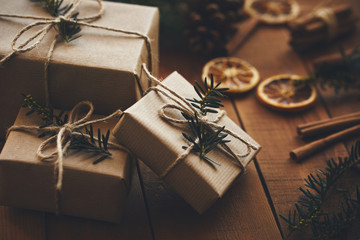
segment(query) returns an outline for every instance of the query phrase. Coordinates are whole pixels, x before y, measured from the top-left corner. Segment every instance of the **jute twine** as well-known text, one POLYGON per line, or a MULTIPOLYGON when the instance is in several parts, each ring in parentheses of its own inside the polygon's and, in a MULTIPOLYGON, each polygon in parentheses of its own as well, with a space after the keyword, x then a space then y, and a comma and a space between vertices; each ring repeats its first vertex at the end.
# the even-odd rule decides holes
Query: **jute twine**
MULTIPOLYGON (((72 108, 69 114, 68 122, 62 126, 49 126, 40 128, 39 126, 15 125, 8 129, 7 136, 12 131, 26 131, 45 132, 49 131, 56 132, 57 134, 49 137, 40 144, 35 155, 43 162, 53 162, 56 179, 56 183, 55 188, 56 192, 55 196, 56 206, 56 212, 58 215, 61 211, 61 205, 60 203, 63 180, 63 164, 64 158, 71 144, 72 135, 83 136, 89 139, 91 138, 88 134, 82 133, 79 130, 87 126, 95 123, 104 122, 112 118, 119 117, 124 113, 120 110, 118 110, 106 117, 93 120, 90 120, 94 110, 93 104, 88 101, 82 101, 72 108), (56 150, 48 154, 44 154, 44 150, 56 141, 56 150), (89 109, 85 116, 79 119, 79 113, 84 107, 88 107, 89 109)), ((132 153, 126 148, 118 144, 108 141, 109 148, 125 151, 130 154, 132 153)), ((95 137, 92 137, 96 140, 99 140, 95 137)))
MULTIPOLYGON (((81 26, 104 30, 128 35, 138 37, 144 39, 148 55, 149 70, 152 71, 152 63, 151 42, 150 38, 146 35, 136 31, 131 31, 120 29, 97 25, 90 23, 102 17, 104 10, 102 0, 96 0, 99 8, 98 12, 92 16, 80 18, 76 20, 72 19, 71 17, 74 13, 82 0, 74 0, 69 3, 71 7, 65 16, 51 17, 43 17, 9 14, 0 14, 0 17, 28 19, 37 20, 37 21, 28 25, 21 30, 19 32, 14 38, 11 43, 12 51, 0 60, 0 65, 7 61, 16 54, 22 53, 30 51, 39 45, 50 30, 57 24, 61 22, 73 23, 81 26), (36 26, 42 26, 44 27, 35 33, 22 43, 18 44, 18 41, 21 36, 36 26)), ((48 82, 48 67, 57 42, 57 35, 51 43, 44 65, 44 75, 45 97, 46 105, 50 106, 50 100, 48 82)), ((135 76, 136 80, 138 81, 139 77, 135 76)))
MULTIPOLYGON (((170 116, 166 113, 165 109, 173 109, 178 110, 194 118, 197 111, 191 104, 190 102, 170 88, 165 85, 150 73, 150 72, 143 63, 143 69, 146 74, 153 82, 157 84, 157 87, 151 87, 147 90, 145 94, 151 91, 154 91, 161 94, 165 97, 173 101, 175 104, 171 103, 165 104, 159 109, 159 116, 165 121, 174 125, 185 125, 189 122, 185 119, 177 119, 170 116)), ((246 139, 242 137, 236 133, 226 128, 222 131, 243 143, 247 149, 245 153, 241 154, 236 153, 229 147, 224 143, 219 144, 231 155, 239 167, 244 171, 245 167, 240 158, 248 157, 252 150, 258 150, 258 147, 255 146, 246 139)), ((217 131, 223 127, 217 124, 216 123, 225 115, 225 111, 220 111, 214 120, 210 121, 207 117, 200 114, 197 115, 198 121, 202 124, 206 125, 210 130, 217 131)), ((175 161, 171 164, 159 175, 161 178, 165 178, 172 170, 188 156, 194 147, 194 144, 190 144, 190 146, 181 154, 177 157, 175 161)), ((199 138, 194 141, 199 141, 199 138)))
MULTIPOLYGON (((81 135, 90 138, 87 134, 80 133, 78 130, 88 125, 99 122, 103 122, 107 120, 121 115, 123 111, 119 110, 106 117, 99 119, 90 121, 89 119, 92 114, 94 109, 93 104, 87 101, 84 101, 79 103, 70 111, 68 123, 63 126, 51 126, 43 128, 36 126, 13 126, 8 129, 8 134, 12 131, 54 131, 58 133, 42 142, 38 149, 36 154, 39 159, 44 162, 54 162, 54 166, 56 179, 56 194, 55 198, 56 204, 56 213, 60 214, 61 202, 61 193, 63 178, 63 160, 71 144, 71 136, 76 135, 81 135), (42 152, 56 139, 56 151, 50 154, 46 155, 42 152), (79 120, 76 120, 79 109, 85 106, 90 108, 87 114, 79 120)), ((82 26, 125 34, 137 37, 144 39, 148 54, 148 62, 150 71, 152 67, 151 42, 149 37, 141 33, 134 31, 130 31, 97 25, 89 23, 101 18, 104 12, 104 8, 101 0, 96 0, 99 8, 98 12, 92 16, 80 18, 76 20, 70 18, 82 0, 74 0, 70 3, 71 7, 65 16, 51 17, 43 17, 9 14, 0 14, 0 17, 27 19, 37 20, 23 28, 19 32, 14 38, 11 43, 12 51, 0 60, 0 65, 6 62, 14 55, 30 51, 39 45, 47 34, 54 26, 62 21, 70 23, 75 23, 82 26), (36 26, 42 26, 44 27, 32 35, 22 43, 18 44, 18 41, 21 36, 36 26)), ((48 67, 56 45, 58 41, 56 35, 50 46, 44 65, 44 83, 45 89, 46 105, 50 106, 50 97, 48 83, 48 67)), ((109 141, 109 147, 121 150, 131 154, 129 150, 122 146, 109 141)), ((134 74, 139 86, 139 78, 134 72, 134 74)))

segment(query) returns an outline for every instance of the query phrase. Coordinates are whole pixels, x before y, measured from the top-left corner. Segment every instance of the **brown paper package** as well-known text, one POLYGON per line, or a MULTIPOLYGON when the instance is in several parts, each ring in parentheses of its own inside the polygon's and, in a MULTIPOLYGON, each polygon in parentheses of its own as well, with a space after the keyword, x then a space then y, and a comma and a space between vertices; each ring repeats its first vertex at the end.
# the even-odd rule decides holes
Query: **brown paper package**
MULTIPOLYGON (((69 151, 64 160, 64 170, 61 195, 61 214, 81 217, 113 222, 120 222, 124 203, 129 190, 130 184, 131 159, 127 153, 119 150, 110 149, 112 156, 95 165, 91 163, 98 158, 88 154, 89 153, 69 151)), ((45 163, 39 160, 36 156, 36 152, 39 146, 44 139, 38 138, 36 134, 18 131, 12 131, 9 136, 0 155, 0 204, 15 207, 51 212, 56 212, 55 185, 54 167, 52 163, 45 163)), ((16 120, 15 125, 39 125, 40 122, 36 113, 26 117, 27 109, 21 109, 16 120)), ((94 125, 94 131, 99 127, 104 133, 115 125, 116 121, 109 119, 107 123, 99 123, 94 125)), ((116 141, 112 135, 110 141, 116 141)))
MULTIPOLYGON (((160 118, 158 111, 164 104, 172 102, 155 91, 151 91, 131 107, 125 111, 123 116, 116 126, 113 131, 115 136, 120 143, 126 146, 159 176, 183 151, 182 147, 187 145, 181 133, 184 130, 166 122, 160 118)), ((233 159, 229 155, 218 149, 215 149, 208 154, 209 157, 222 165, 214 168, 204 161, 200 159, 198 155, 191 153, 166 176, 163 180, 197 211, 202 214, 205 211, 218 199, 224 194, 241 172, 241 169, 233 163, 233 159)), ((192 86, 180 75, 175 71, 163 81, 164 84, 174 90, 183 97, 192 98, 197 96, 192 86)), ((235 132, 243 138, 247 140, 260 150, 260 146, 244 132, 230 119, 226 115, 217 123, 235 132)), ((245 153, 247 148, 244 144, 229 137, 231 141, 228 145, 237 153, 245 153)), ((249 156, 241 160, 243 164, 247 165, 257 152, 252 150, 249 156)), ((172 114, 177 114, 180 119, 181 117, 178 111, 172 114)))
MULTIPOLYGON (((149 84, 141 72, 141 63, 148 63, 148 53, 144 40, 138 37, 86 27, 82 27, 81 37, 69 43, 59 41, 56 46, 48 70, 50 99, 53 106, 62 109, 69 109, 80 101, 87 100, 92 101, 98 114, 109 114, 120 107, 125 109, 133 104, 141 95, 134 75, 135 71, 140 77, 141 89, 146 90, 149 84)), ((43 104, 45 100, 44 79, 44 64, 50 45, 56 34, 56 30, 51 30, 37 48, 29 52, 16 55, 0 67, 0 137, 4 135, 5 129, 11 125, 15 119, 22 102, 21 93, 31 94, 43 104)), ((158 34, 159 14, 157 8, 110 2, 103 2, 105 10, 103 17, 92 24, 126 30, 139 32, 148 36, 151 40, 153 73, 156 75, 158 71, 158 34)), ((18 32, 27 25, 36 21, 2 17, 0 21, 0 58, 11 52, 11 42, 18 32)), ((18 0, 14 1, 0 0, 0 13, 49 17, 43 8, 35 2, 27 0, 18 0)), ((82 1, 78 9, 80 13, 79 17, 94 15, 98 9, 96 1, 82 1)), ((20 43, 26 40, 22 37, 20 43)), ((34 32, 40 29, 34 29, 34 32)))

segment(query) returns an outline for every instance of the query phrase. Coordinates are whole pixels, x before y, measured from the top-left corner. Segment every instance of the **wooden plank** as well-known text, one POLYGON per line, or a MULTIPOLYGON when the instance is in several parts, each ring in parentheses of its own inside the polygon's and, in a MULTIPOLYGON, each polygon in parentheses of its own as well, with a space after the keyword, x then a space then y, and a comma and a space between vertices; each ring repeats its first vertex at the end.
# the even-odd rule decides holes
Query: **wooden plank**
POLYGON ((149 223, 138 175, 136 169, 134 169, 133 174, 131 190, 124 207, 124 212, 121 223, 117 224, 79 218, 66 216, 56 216, 53 214, 47 214, 47 240, 80 239, 108 239, 106 240, 117 239, 137 240, 140 239, 152 239, 152 234, 149 223))
POLYGON ((44 222, 44 214, 40 212, 15 208, 0 206, 0 239, 11 239, 34 240, 38 240, 45 239, 44 222))
MULTIPOLYGON (((335 93, 334 89, 327 88, 323 89, 319 88, 319 92, 328 112, 330 116, 334 117, 353 112, 360 111, 360 101, 359 94, 360 90, 351 89, 348 91, 343 90, 335 93)), ((352 49, 359 46, 360 34, 359 28, 360 26, 359 20, 357 23, 357 31, 350 36, 347 36, 338 40, 321 51, 314 51, 313 53, 301 56, 308 69, 312 72, 311 63, 314 58, 321 56, 325 54, 335 53, 339 51, 339 44, 344 49, 352 49)), ((339 188, 348 189, 354 194, 355 190, 355 186, 354 183, 360 183, 360 175, 355 171, 349 171, 341 180, 339 188)), ((360 223, 359 221, 351 227, 344 235, 343 239, 360 239, 360 233, 359 229, 360 223)), ((335 3, 342 3, 346 2, 351 5, 356 16, 360 16, 360 2, 356 0, 349 0, 345 1, 335 1, 335 3)), ((350 152, 350 148, 355 141, 355 137, 345 140, 345 146, 347 147, 347 151, 350 152)), ((334 209, 339 206, 335 202, 334 209)))
MULTIPOLYGON (((360 107, 359 96, 359 91, 350 89, 349 91, 340 91, 339 93, 335 93, 333 89, 327 88, 323 89, 319 88, 319 92, 329 111, 330 116, 338 116, 350 112, 355 111, 359 111, 360 107)), ((342 47, 344 49, 352 49, 355 47, 359 47, 360 33, 360 21, 357 22, 357 30, 352 34, 339 39, 331 44, 328 44, 326 48, 322 48, 318 51, 311 51, 298 54, 304 62, 309 72, 313 72, 312 65, 312 60, 321 56, 325 55, 339 52, 339 47, 342 47)), ((345 0, 347 1, 339 0, 333 0, 334 4, 342 4, 347 3, 351 5, 355 16, 360 16, 360 2, 356 0, 345 0)), ((303 5, 306 9, 310 8, 314 3, 310 0, 303 0, 303 5)))
MULTIPOLYGON (((257 100, 254 91, 246 95, 235 98, 235 103, 246 131, 257 140, 263 147, 257 158, 259 165, 259 169, 262 173, 276 212, 276 216, 279 214, 287 214, 289 209, 298 199, 299 192, 296 187, 303 185, 303 179, 311 172, 318 168, 324 168, 324 160, 332 156, 344 156, 348 154, 342 144, 338 144, 332 148, 317 154, 303 162, 299 163, 292 162, 289 157, 289 150, 304 144, 304 142, 296 136, 296 125, 302 123, 329 117, 320 100, 318 100, 312 109, 303 113, 289 114, 276 112, 261 105, 257 100)), ((269 76, 282 73, 291 73, 303 75, 307 75, 306 68, 302 65, 302 61, 287 43, 289 39, 289 35, 286 29, 282 27, 267 26, 263 25, 252 36, 235 55, 248 61, 257 67, 263 79, 269 76)), ((286 236, 287 230, 286 225, 283 221, 279 221, 286 236)), ((294 239, 303 239, 303 236, 294 236, 294 239)))
MULTIPOLYGON (((205 213, 202 216, 197 213, 182 199, 165 184, 148 168, 141 163, 141 171, 144 181, 144 185, 149 206, 154 231, 155 239, 281 239, 281 236, 276 225, 259 178, 253 163, 247 168, 247 172, 238 179, 230 189, 226 195, 221 199, 205 213)), ((181 74, 190 81, 198 80, 201 74, 201 70, 204 60, 195 59, 184 53, 179 53, 168 49, 163 53, 167 56, 162 55, 167 61, 160 64, 163 68, 160 75, 164 77, 171 72, 171 68, 178 69, 181 74), (175 67, 172 62, 176 60, 179 68, 175 67), (171 60, 171 56, 177 56, 171 60)), ((238 119, 231 102, 228 99, 225 103, 228 114, 236 123, 238 119)))
MULTIPOLYGON (((0 239, 15 239, 34 240, 38 240, 45 239, 44 213, 41 212, 3 206, 0 206, 0 239)), ((5 143, 5 140, 0 138, 0 153, 5 143)))

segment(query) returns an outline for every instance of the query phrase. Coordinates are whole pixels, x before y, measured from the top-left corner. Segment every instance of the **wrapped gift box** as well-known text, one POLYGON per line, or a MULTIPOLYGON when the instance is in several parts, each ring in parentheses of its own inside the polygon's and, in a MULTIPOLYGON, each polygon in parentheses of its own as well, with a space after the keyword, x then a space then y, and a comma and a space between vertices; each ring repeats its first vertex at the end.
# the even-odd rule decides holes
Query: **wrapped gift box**
MULTIPOLYGON (((128 154, 120 150, 110 149, 112 156, 96 164, 92 164, 98 157, 86 152, 70 150, 64 158, 64 168, 60 203, 61 209, 60 214, 75 216, 113 222, 120 222, 124 202, 129 191, 132 160, 128 154)), ((43 139, 32 133, 12 130, 0 155, 0 204, 15 207, 51 212, 56 212, 57 200, 55 196, 55 187, 54 164, 42 161, 37 158, 36 152, 43 139)), ((36 114, 26 116, 27 110, 21 109, 14 125, 38 126, 41 122, 36 114)), ((99 127, 104 134, 116 124, 115 119, 93 125, 95 132, 99 127)), ((111 135, 110 140, 115 143, 116 139, 111 135)))
MULTIPOLYGON (((129 148, 135 154, 160 177, 172 163, 176 160, 178 156, 184 152, 183 146, 187 146, 188 144, 182 135, 184 129, 164 121, 159 115, 159 110, 164 104, 171 103, 175 103, 156 91, 151 91, 132 106, 125 111, 119 122, 115 127, 113 132, 118 141, 129 148)), ((180 163, 173 168, 164 178, 163 180, 183 198, 196 210, 201 214, 205 211, 218 199, 223 195, 242 171, 231 156, 217 148, 206 155, 221 165, 214 168, 200 158, 197 154, 191 153, 180 163)), ((182 76, 175 72, 161 82, 182 96, 188 98, 197 97, 192 85, 187 82, 182 76)), ((249 155, 241 159, 243 165, 246 166, 251 160, 261 147, 257 143, 237 126, 234 122, 225 115, 216 123, 234 132, 254 146, 249 155)), ((228 145, 236 154, 243 154, 247 152, 247 146, 229 135, 226 139, 232 140, 228 145)), ((178 119, 184 119, 179 112, 174 111, 168 114, 172 114, 178 119)))
MULTIPOLYGON (((70 108, 80 101, 87 100, 92 101, 98 114, 107 114, 121 107, 125 109, 133 104, 140 96, 138 81, 144 91, 148 88, 148 82, 141 72, 141 63, 148 63, 148 52, 144 39, 135 36, 82 26, 81 37, 69 43, 59 41, 56 46, 48 70, 50 99, 53 106, 62 109, 70 108), (135 72, 140 78, 139 82, 135 77, 135 72)), ((4 134, 4 129, 10 126, 15 119, 22 100, 21 93, 27 94, 31 93, 35 98, 44 104, 44 63, 51 44, 56 34, 56 30, 51 30, 37 47, 29 52, 18 54, 3 64, 0 68, 0 107, 2 117, 0 121, 0 136, 4 134)), ((149 37, 151 41, 153 74, 157 75, 158 68, 158 33, 159 15, 158 8, 110 2, 103 2, 104 8, 104 13, 102 17, 91 24, 125 30, 138 32, 149 37)), ((35 20, 0 17, 0 57, 7 55, 11 50, 11 42, 18 32, 27 25, 37 21, 35 20)), ((14 1, 0 0, 1 8, 0 13, 48 17, 51 17, 38 3, 27 0, 20 0, 14 1)), ((80 14, 79 18, 95 15, 99 9, 96 1, 82 1, 77 10, 80 14)), ((23 43, 30 33, 20 39, 23 43)), ((32 34, 40 29, 35 28, 31 30, 32 34)))

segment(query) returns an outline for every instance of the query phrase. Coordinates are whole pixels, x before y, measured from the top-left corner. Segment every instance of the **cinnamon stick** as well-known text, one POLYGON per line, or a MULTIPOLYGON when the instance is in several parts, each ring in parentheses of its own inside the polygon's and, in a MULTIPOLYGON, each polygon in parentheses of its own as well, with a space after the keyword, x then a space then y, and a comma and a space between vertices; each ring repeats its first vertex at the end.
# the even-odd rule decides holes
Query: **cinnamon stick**
MULTIPOLYGON (((307 36, 299 37, 292 37, 289 43, 292 47, 298 51, 302 51, 307 49, 315 45, 316 44, 329 42, 329 39, 327 33, 314 33, 307 36)), ((345 34, 350 33, 356 29, 356 26, 355 22, 350 23, 352 24, 341 26, 338 29, 337 37, 345 34)))
POLYGON ((290 152, 290 157, 294 160, 299 161, 309 156, 317 151, 334 143, 352 136, 360 134, 360 125, 357 125, 352 127, 333 134, 326 137, 310 143, 303 146, 295 149, 290 152))
MULTIPOLYGON (((330 40, 329 35, 329 30, 327 24, 322 20, 314 14, 309 14, 308 16, 302 17, 290 23, 289 26, 291 37, 290 43, 296 50, 300 51, 305 50, 310 47, 316 44, 316 43, 327 42, 330 40)), ((347 4, 342 4, 336 6, 326 7, 332 9, 337 23, 336 30, 336 36, 344 35, 345 34, 351 32, 356 29, 356 24, 357 18, 353 14, 351 6, 347 4)))
POLYGON ((302 129, 298 130, 298 134, 302 137, 304 138, 306 137, 310 137, 318 135, 336 130, 341 130, 345 128, 353 126, 357 124, 360 124, 360 116, 356 117, 341 119, 334 121, 332 121, 302 129))
MULTIPOLYGON (((289 24, 289 26, 292 31, 296 31, 304 29, 308 25, 316 22, 321 24, 322 26, 326 27, 324 23, 316 17, 311 14, 307 17, 301 17, 297 19, 296 19, 289 24)), ((336 5, 330 8, 334 11, 335 16, 337 19, 339 21, 347 17, 352 14, 352 9, 350 5, 346 4, 336 5)))
POLYGON ((324 123, 334 122, 339 120, 348 119, 355 117, 360 117, 360 112, 357 112, 353 113, 342 115, 335 117, 327 119, 316 121, 311 122, 303 124, 301 124, 297 126, 297 130, 298 132, 301 131, 306 128, 312 127, 317 125, 326 124, 324 123))

